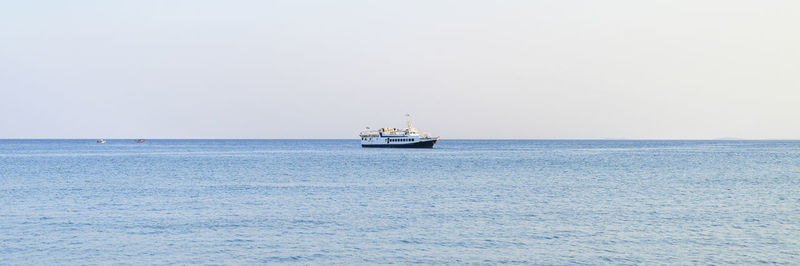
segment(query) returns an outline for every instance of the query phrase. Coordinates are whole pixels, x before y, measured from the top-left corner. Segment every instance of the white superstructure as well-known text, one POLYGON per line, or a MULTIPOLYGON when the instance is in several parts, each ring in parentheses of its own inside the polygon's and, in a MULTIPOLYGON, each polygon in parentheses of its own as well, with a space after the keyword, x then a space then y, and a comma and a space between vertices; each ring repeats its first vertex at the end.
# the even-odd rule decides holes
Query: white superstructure
POLYGON ((439 138, 437 137, 433 137, 426 133, 420 134, 418 130, 412 126, 408 113, 406 114, 407 120, 407 128, 389 128, 387 127, 376 130, 372 130, 368 127, 360 133, 362 147, 375 147, 398 148, 432 148, 439 138))

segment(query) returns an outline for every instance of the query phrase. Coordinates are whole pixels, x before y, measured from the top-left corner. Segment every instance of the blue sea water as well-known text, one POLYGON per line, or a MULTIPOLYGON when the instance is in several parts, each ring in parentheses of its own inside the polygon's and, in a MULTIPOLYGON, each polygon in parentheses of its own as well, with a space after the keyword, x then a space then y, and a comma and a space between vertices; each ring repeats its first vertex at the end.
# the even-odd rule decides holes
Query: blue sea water
POLYGON ((0 140, 0 264, 390 264, 659 264, 800 263, 800 141, 441 140, 435 149, 361 149, 358 140, 151 140, 141 145, 129 140, 113 140, 101 145, 91 140, 0 140))

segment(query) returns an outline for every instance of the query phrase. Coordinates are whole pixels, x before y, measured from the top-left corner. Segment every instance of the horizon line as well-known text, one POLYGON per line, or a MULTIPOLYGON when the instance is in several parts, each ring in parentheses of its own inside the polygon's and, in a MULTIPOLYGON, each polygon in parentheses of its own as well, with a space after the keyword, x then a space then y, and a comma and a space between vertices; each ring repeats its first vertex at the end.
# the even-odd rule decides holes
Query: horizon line
MULTIPOLYGON (((576 140, 597 140, 620 141, 798 141, 800 138, 711 138, 707 139, 701 138, 676 138, 672 139, 668 138, 583 138, 446 138, 441 140, 534 140, 553 141, 576 140)), ((138 139, 153 140, 358 140, 350 138, 59 138, 61 137, 54 138, 47 137, 43 138, 0 138, 0 140, 96 140, 100 139, 109 140, 134 140, 138 139)))

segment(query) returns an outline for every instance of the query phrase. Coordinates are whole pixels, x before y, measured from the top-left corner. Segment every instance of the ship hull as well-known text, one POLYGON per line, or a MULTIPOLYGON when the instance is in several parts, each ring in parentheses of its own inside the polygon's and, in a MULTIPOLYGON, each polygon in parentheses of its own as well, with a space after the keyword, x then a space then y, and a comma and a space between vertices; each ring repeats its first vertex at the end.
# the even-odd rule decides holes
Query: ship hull
POLYGON ((434 144, 438 141, 436 140, 431 140, 427 141, 422 141, 410 143, 396 144, 362 144, 363 149, 364 148, 433 148, 434 144))

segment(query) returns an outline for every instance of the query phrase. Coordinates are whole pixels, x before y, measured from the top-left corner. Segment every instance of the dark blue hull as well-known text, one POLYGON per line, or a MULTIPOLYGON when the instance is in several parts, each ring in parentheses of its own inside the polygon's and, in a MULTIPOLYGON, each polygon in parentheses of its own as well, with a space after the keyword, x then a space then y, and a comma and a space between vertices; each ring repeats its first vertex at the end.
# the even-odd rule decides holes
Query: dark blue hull
POLYGON ((424 141, 411 143, 401 144, 362 144, 362 147, 367 148, 433 148, 434 144, 438 141, 436 140, 431 140, 429 141, 424 141))

